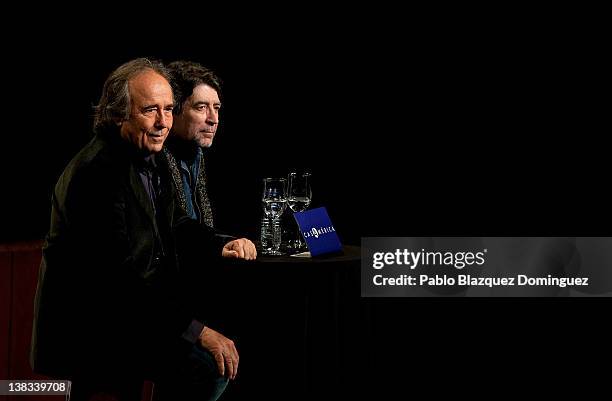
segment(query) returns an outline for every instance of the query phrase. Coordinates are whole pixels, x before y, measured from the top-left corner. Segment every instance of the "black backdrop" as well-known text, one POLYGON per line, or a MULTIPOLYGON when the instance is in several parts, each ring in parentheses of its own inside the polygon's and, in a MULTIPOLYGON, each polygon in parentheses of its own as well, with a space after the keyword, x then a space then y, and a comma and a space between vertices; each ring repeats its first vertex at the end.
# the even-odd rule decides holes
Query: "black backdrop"
POLYGON ((3 209, 3 240, 42 238, 48 227, 49 201, 53 185, 70 159, 91 138, 92 106, 96 104, 105 78, 118 65, 134 57, 154 57, 168 62, 178 59, 195 60, 213 68, 224 81, 221 126, 213 147, 207 154, 210 186, 219 227, 228 231, 256 237, 261 211, 262 178, 268 176, 285 176, 290 168, 310 168, 313 173, 313 207, 326 206, 344 242, 358 244, 360 225, 354 218, 361 214, 359 198, 361 171, 352 168, 361 164, 362 153, 348 112, 350 107, 344 104, 341 73, 330 61, 314 62, 310 55, 290 53, 285 55, 247 50, 233 55, 207 54, 196 47, 183 51, 169 46, 162 49, 125 51, 90 49, 62 49, 50 64, 40 64, 40 54, 28 54, 14 64, 11 83, 14 104, 29 106, 17 109, 10 124, 14 144, 8 161, 9 175, 8 207, 3 209))
MULTIPOLYGON (((170 61, 180 58, 195 60, 214 68, 225 81, 222 125, 209 156, 210 180, 220 227, 254 236, 259 215, 260 178, 285 173, 289 167, 311 167, 314 178, 314 206, 326 206, 343 242, 358 243, 361 236, 470 235, 610 235, 609 150, 605 137, 609 81, 603 71, 610 71, 596 23, 588 28, 569 22, 550 27, 542 21, 553 21, 543 13, 538 21, 501 23, 496 19, 469 23, 420 25, 377 18, 375 27, 364 22, 345 30, 342 18, 292 27, 289 18, 279 29, 261 24, 226 28, 211 37, 168 31, 166 38, 133 35, 135 40, 98 35, 75 40, 81 28, 58 33, 51 28, 5 48, 4 99, 8 103, 3 123, 8 143, 3 149, 2 241, 42 237, 47 228, 50 190, 65 164, 90 137, 91 110, 109 71, 132 57, 151 56, 170 61), (236 40, 216 41, 235 28, 236 40)), ((595 359, 610 360, 604 326, 609 304, 590 300, 389 300, 372 300, 374 314, 367 327, 373 342, 363 345, 374 385, 389 395, 406 394, 422 383, 428 392, 484 394, 487 384, 521 393, 528 384, 549 392, 549 383, 570 371, 574 382, 596 384, 595 359)))
POLYGON ((416 36, 392 26, 373 36, 365 32, 299 32, 285 38, 269 29, 226 41, 183 37, 134 42, 98 34, 79 44, 74 37, 81 31, 47 32, 8 47, 4 64, 5 138, 3 153, 2 241, 41 237, 46 233, 51 189, 66 163, 91 137, 91 115, 105 78, 116 66, 134 57, 147 56, 169 61, 188 58, 214 68, 225 82, 221 129, 209 154, 210 181, 220 227, 253 236, 260 214, 259 195, 263 176, 286 174, 290 167, 308 167, 314 171, 314 206, 326 206, 344 243, 357 243, 362 235, 607 235, 610 224, 608 180, 609 160, 604 134, 603 78, 607 63, 596 42, 560 32, 551 39, 544 27, 521 32, 467 28, 461 31, 425 31, 416 36))

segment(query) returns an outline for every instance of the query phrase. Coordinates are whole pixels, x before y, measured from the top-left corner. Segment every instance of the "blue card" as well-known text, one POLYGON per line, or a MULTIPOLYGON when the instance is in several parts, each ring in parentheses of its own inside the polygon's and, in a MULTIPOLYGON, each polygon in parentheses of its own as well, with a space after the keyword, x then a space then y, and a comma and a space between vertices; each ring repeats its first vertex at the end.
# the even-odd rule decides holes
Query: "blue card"
POLYGON ((332 223, 324 206, 318 208, 294 213, 294 217, 306 242, 310 252, 313 257, 329 253, 338 252, 342 250, 342 246, 332 223))

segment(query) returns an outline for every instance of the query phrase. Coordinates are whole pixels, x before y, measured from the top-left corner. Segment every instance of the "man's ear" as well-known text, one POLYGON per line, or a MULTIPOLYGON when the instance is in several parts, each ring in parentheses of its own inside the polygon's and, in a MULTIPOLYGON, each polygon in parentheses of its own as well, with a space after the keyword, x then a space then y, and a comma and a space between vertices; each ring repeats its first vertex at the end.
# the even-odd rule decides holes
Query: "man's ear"
POLYGON ((116 125, 116 126, 121 127, 124 121, 123 119, 117 118, 113 118, 113 120, 116 125))

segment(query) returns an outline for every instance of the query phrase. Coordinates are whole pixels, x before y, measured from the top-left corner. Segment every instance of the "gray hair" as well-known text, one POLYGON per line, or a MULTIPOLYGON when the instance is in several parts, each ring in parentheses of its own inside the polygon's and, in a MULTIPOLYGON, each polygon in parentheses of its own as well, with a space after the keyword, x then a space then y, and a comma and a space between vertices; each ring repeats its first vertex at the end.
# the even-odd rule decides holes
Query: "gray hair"
POLYGON ((94 107, 94 132, 106 127, 114 125, 117 120, 125 120, 129 118, 131 110, 131 102, 129 90, 129 81, 139 74, 147 70, 151 70, 162 76, 169 82, 171 81, 169 72, 164 65, 159 61, 153 59, 143 58, 137 58, 123 64, 113 71, 105 81, 100 99, 98 105, 94 107))

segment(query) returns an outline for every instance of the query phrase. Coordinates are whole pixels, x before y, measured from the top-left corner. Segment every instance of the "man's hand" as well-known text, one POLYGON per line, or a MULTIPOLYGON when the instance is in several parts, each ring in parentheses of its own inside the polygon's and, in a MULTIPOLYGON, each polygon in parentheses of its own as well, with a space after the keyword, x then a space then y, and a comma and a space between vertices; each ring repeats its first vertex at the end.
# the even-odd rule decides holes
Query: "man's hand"
POLYGON ((255 246, 253 242, 245 238, 234 240, 227 243, 223 248, 222 252, 222 256, 226 258, 237 258, 241 259, 252 260, 256 259, 257 253, 255 246))
POLYGON ((201 345, 212 354, 217 364, 218 369, 221 376, 226 376, 232 380, 236 377, 239 363, 239 356, 237 350, 233 341, 227 338, 218 332, 208 327, 205 327, 199 339, 201 345))

